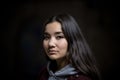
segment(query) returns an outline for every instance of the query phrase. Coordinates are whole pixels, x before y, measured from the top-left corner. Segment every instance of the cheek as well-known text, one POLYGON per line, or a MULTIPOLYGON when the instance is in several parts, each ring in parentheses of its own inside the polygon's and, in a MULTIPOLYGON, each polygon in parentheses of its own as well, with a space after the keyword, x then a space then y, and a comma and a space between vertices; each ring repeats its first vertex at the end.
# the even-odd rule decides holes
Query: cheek
POLYGON ((67 50, 68 46, 68 44, 66 40, 64 41, 62 43, 61 42, 59 47, 62 49, 67 50))
POLYGON ((43 41, 43 48, 46 50, 48 47, 48 43, 45 41, 43 41))

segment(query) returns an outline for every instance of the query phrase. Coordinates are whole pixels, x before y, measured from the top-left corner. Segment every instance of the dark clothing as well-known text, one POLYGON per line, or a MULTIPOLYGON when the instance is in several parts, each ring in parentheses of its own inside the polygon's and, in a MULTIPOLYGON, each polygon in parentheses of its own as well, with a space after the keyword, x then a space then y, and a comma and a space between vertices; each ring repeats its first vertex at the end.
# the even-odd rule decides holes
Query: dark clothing
POLYGON ((61 70, 55 71, 55 66, 56 68, 55 64, 53 64, 50 62, 48 62, 47 69, 48 72, 50 76, 49 76, 48 80, 67 80, 67 76, 74 75, 78 73, 78 71, 76 71, 76 69, 70 64, 67 65, 60 69, 61 70))
MULTIPOLYGON (((93 80, 91 78, 80 73, 78 73, 74 75, 67 76, 67 80, 93 80)), ((37 80, 48 80, 49 76, 49 74, 47 68, 48 67, 46 67, 42 69, 39 75, 39 79, 37 80)))

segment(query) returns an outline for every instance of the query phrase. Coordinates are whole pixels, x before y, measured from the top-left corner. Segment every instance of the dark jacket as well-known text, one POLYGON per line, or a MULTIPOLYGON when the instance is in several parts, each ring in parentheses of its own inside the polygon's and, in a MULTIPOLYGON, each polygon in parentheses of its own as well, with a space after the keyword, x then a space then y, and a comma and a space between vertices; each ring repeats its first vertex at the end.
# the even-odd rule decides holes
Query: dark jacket
MULTIPOLYGON (((82 74, 79 73, 71 76, 67 76, 67 80, 93 80, 91 78, 82 74)), ((38 79, 39 80, 48 80, 49 74, 46 67, 44 68, 40 71, 40 73, 38 79)))

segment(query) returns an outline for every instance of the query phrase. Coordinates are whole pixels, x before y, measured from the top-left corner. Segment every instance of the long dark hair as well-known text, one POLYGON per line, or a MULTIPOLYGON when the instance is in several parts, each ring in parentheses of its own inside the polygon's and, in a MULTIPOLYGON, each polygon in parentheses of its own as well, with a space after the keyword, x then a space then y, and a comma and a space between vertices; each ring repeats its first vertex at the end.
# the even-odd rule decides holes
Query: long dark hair
POLYGON ((96 66, 96 61, 92 54, 92 53, 82 33, 79 26, 74 18, 69 14, 58 14, 60 15, 53 16, 48 19, 45 23, 44 26, 48 24, 49 23, 56 21, 61 23, 63 32, 68 42, 68 54, 67 58, 72 65, 78 70, 82 73, 89 76, 94 80, 99 80, 99 72, 96 66))

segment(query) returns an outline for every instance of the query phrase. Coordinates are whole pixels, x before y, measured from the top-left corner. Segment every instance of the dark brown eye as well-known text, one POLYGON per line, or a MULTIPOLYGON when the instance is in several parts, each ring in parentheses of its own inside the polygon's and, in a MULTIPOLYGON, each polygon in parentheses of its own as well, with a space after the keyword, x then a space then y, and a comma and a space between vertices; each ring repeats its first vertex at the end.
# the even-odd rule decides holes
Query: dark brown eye
POLYGON ((57 36, 56 39, 60 39, 64 38, 64 36, 57 36))
POLYGON ((44 35, 44 40, 46 40, 50 39, 50 36, 48 35, 44 35))

